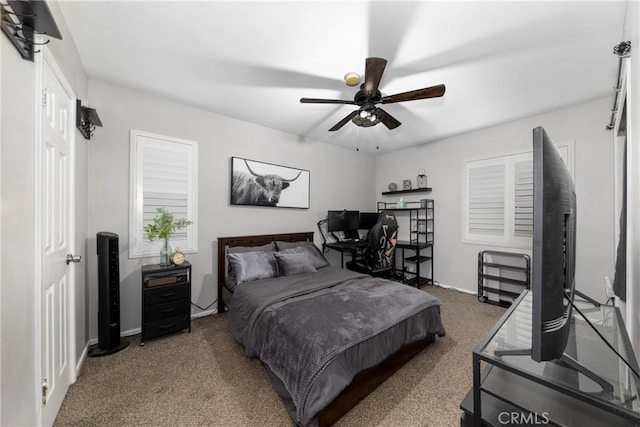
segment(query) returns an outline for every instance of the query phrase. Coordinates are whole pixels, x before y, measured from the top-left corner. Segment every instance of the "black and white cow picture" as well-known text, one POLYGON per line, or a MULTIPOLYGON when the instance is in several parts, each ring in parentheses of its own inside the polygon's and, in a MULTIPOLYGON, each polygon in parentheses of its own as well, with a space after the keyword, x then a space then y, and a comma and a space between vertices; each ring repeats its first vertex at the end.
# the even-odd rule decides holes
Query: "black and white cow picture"
POLYGON ((280 166, 233 157, 232 161, 231 194, 230 201, 232 205, 242 205, 308 208, 309 171, 280 166))

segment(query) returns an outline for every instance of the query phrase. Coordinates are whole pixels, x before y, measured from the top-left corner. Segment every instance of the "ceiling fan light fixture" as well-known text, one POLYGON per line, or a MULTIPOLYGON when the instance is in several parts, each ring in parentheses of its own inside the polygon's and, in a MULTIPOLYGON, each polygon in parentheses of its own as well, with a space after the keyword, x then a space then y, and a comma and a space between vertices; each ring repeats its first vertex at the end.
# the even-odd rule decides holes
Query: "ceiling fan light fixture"
POLYGON ((383 112, 379 109, 374 107, 365 107, 356 113, 351 120, 354 124, 360 127, 371 127, 376 125, 381 122, 383 116, 383 112))
POLYGON ((346 74, 345 74, 344 78, 346 85, 351 86, 355 86, 359 84, 360 82, 360 75, 354 72, 350 72, 346 74))

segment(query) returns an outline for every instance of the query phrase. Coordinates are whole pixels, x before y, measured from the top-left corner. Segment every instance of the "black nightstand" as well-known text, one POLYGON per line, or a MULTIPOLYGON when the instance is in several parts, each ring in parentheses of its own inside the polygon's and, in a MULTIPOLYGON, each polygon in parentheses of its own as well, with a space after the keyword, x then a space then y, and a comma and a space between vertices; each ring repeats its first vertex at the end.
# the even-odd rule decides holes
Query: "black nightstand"
POLYGON ((177 332, 186 329, 191 330, 190 314, 191 290, 191 264, 185 261, 181 266, 162 267, 158 264, 148 265, 143 266, 141 270, 142 276, 142 328, 140 345, 144 345, 145 339, 157 337, 177 332))

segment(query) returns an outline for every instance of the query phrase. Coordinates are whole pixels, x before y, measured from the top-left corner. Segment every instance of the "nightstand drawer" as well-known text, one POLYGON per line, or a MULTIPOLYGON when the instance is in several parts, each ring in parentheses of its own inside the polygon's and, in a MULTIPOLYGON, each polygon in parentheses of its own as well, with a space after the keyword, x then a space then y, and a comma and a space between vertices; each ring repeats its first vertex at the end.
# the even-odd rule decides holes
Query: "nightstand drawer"
POLYGON ((186 314, 149 322, 144 323, 145 335, 146 338, 151 338, 180 331, 184 329, 190 329, 190 314, 186 314))
POLYGON ((153 289, 148 289, 144 291, 144 304, 146 305, 162 303, 184 299, 190 299, 190 289, 189 282, 177 285, 160 287, 153 289))
POLYGON ((147 322, 185 314, 190 314, 190 301, 185 299, 186 300, 172 301, 170 302, 145 306, 145 320, 147 322))

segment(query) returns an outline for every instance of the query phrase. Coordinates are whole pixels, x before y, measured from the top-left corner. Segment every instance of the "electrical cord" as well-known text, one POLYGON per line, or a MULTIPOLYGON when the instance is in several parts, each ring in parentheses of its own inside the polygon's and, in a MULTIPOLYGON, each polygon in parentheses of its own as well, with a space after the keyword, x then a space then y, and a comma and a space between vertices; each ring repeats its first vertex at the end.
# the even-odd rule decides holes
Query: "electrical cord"
POLYGON ((600 338, 627 366, 635 375, 640 380, 640 375, 621 354, 611 345, 608 341, 595 327, 587 318, 577 307, 565 291, 564 295, 570 303, 571 305, 580 315, 586 322, 596 333, 600 338))
POLYGON ((213 302, 206 307, 204 308, 200 307, 199 305, 193 302, 191 302, 192 305, 198 308, 203 311, 205 311, 214 305, 218 300, 219 299, 215 299, 213 302))

